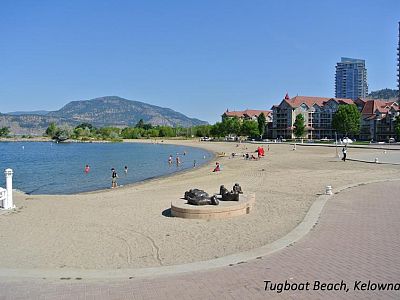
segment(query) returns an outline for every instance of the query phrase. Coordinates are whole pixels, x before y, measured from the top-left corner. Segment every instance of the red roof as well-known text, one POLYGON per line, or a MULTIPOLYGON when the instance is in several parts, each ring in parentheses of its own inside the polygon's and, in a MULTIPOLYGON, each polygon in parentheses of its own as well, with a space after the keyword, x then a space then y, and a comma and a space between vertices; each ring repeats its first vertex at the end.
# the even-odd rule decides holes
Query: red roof
POLYGON ((370 100, 366 99, 365 102, 364 106, 361 113, 364 115, 373 115, 377 111, 381 113, 387 113, 389 112, 391 108, 393 108, 399 112, 399 108, 397 103, 392 101, 387 101, 379 99, 370 100))
POLYGON ((283 101, 285 101, 289 105, 294 108, 298 107, 304 103, 305 104, 309 107, 311 107, 315 104, 321 107, 325 105, 328 101, 332 100, 340 104, 354 104, 354 102, 352 99, 338 98, 315 97, 311 96, 297 96, 288 100, 284 99, 283 101))
POLYGON ((256 117, 263 113, 266 117, 272 113, 272 111, 268 110, 247 110, 243 111, 228 111, 224 113, 226 116, 233 117, 246 117, 244 116, 252 117, 256 117))

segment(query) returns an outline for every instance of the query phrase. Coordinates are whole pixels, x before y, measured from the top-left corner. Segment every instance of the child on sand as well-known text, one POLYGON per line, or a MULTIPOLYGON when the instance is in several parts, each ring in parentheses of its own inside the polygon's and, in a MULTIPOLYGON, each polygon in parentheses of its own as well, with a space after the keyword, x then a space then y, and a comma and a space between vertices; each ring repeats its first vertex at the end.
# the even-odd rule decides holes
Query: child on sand
POLYGON ((220 165, 219 162, 216 162, 216 166, 213 171, 213 172, 217 172, 221 171, 220 165))

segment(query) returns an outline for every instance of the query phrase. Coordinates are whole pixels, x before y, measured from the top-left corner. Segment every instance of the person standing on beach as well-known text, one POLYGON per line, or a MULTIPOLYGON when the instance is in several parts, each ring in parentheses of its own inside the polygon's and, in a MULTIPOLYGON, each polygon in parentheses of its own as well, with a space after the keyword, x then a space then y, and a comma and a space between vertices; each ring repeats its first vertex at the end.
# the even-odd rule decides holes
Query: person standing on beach
POLYGON ((347 152, 347 148, 345 145, 345 148, 344 146, 342 150, 343 156, 342 160, 345 162, 346 160, 347 152))
POLYGON ((112 187, 110 188, 116 188, 117 186, 117 180, 118 176, 116 171, 113 167, 111 170, 112 172, 112 176, 111 174, 112 180, 112 187))
POLYGON ((216 165, 213 171, 213 172, 217 172, 221 171, 220 165, 219 162, 216 162, 216 165))

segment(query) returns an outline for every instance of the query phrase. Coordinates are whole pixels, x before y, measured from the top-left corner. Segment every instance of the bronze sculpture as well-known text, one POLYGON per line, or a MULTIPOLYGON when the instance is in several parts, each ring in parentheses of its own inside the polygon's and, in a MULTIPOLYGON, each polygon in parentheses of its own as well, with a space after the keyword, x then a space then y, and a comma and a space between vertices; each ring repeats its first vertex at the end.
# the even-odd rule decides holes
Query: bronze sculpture
POLYGON ((202 190, 196 189, 192 189, 190 190, 185 192, 184 199, 186 199, 188 204, 197 205, 218 205, 219 203, 218 198, 217 200, 216 196, 209 197, 209 194, 202 190))
POLYGON ((186 191, 184 195, 184 199, 186 199, 188 204, 195 205, 219 205, 219 199, 222 201, 239 201, 239 194, 243 194, 241 186, 237 183, 234 184, 232 191, 229 192, 224 185, 220 185, 219 197, 216 195, 210 197, 208 193, 203 190, 196 189, 192 189, 188 191, 186 191))
POLYGON ((235 183, 235 185, 230 193, 222 184, 220 187, 220 195, 222 196, 221 200, 224 201, 239 201, 239 193, 242 193, 241 188, 237 183, 237 187, 235 183))
POLYGON ((241 187, 238 183, 235 183, 233 187, 233 192, 240 194, 243 194, 241 187))

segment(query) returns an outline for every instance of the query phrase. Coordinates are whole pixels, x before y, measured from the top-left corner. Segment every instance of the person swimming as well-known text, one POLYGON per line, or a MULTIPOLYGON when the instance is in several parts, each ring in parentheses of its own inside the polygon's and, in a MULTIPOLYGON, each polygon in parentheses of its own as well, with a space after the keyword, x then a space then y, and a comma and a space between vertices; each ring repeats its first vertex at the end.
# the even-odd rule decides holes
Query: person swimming
POLYGON ((128 172, 128 168, 125 164, 124 171, 124 172, 126 176, 128 172))
POLYGON ((87 175, 90 171, 90 167, 87 163, 84 170, 84 171, 87 175))

